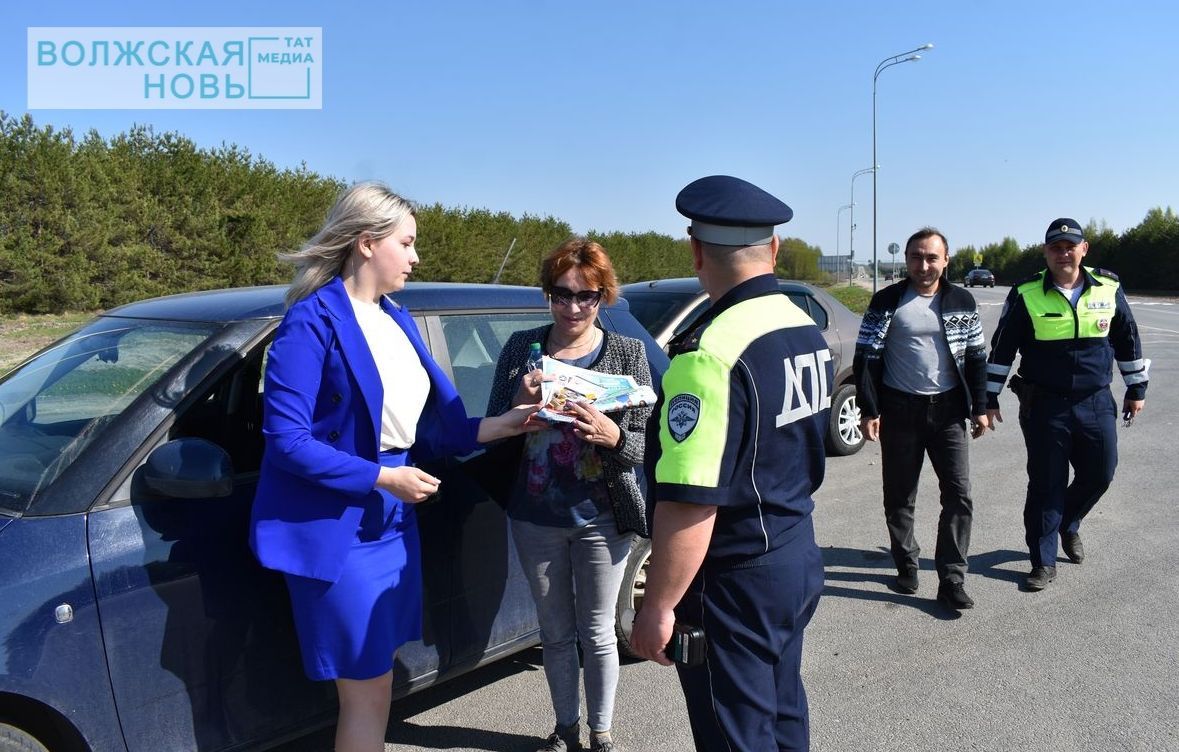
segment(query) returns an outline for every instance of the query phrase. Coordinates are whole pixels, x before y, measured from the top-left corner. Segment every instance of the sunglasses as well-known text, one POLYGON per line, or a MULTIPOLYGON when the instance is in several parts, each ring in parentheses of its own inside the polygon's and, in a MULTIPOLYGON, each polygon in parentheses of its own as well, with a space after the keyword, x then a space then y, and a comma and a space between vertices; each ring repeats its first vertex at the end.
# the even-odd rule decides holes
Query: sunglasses
POLYGON ((551 303, 562 306, 571 306, 575 300, 580 307, 587 308, 595 307, 600 303, 603 294, 601 290, 586 290, 575 292, 563 287, 552 287, 549 296, 551 303))

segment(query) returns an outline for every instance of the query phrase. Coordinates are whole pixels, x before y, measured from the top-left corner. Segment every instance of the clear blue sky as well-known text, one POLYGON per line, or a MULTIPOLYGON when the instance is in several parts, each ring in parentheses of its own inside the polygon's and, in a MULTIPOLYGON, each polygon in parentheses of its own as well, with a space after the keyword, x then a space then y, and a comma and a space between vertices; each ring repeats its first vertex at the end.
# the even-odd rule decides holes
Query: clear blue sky
MULTIPOLYGON (((29 26, 322 26, 325 104, 320 111, 33 111, 36 123, 113 135, 137 123, 180 132, 204 146, 237 143, 283 167, 299 165, 345 180, 380 178, 415 201, 562 218, 576 230, 656 231, 680 237, 687 222, 674 211, 674 194, 692 179, 717 172, 747 178, 793 206, 796 219, 778 230, 835 253, 837 208, 849 201, 851 174, 872 162, 872 72, 882 59, 932 41, 924 59, 884 70, 878 83, 878 253, 927 223, 945 231, 953 249, 1015 237, 1022 245, 1041 241, 1046 224, 1058 215, 1105 222, 1118 233, 1140 222, 1151 207, 1179 205, 1179 7, 1171 0, 1122 3, 1050 0, 998 2, 850 2, 598 0, 590 3, 507 0, 387 2, 89 2, 6 3, 0 42, 0 108, 15 116, 26 112, 26 33, 29 26)), ((872 253, 872 175, 856 180, 856 260, 872 253)), ((844 211, 839 248, 848 249, 847 215, 844 211)))

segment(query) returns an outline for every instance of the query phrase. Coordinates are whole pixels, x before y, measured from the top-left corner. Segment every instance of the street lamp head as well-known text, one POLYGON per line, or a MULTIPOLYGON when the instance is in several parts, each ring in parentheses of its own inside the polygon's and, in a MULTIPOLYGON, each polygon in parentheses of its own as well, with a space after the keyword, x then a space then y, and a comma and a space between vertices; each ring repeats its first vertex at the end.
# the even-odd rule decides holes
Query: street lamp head
POLYGON ((933 43, 927 43, 919 47, 884 59, 877 65, 873 75, 872 98, 872 158, 874 166, 871 171, 873 175, 873 248, 872 252, 873 274, 873 293, 877 288, 877 235, 878 231, 877 214, 877 195, 876 186, 879 167, 877 160, 876 123, 876 109, 877 79, 884 70, 904 62, 917 61, 921 59, 919 52, 933 48, 933 43))

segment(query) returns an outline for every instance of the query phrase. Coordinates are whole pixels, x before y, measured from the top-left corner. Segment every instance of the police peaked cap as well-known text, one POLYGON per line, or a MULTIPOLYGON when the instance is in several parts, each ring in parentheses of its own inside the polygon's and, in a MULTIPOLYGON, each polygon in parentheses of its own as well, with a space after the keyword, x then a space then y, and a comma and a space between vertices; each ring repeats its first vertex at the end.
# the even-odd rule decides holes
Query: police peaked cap
POLYGON ((744 180, 732 176, 714 175, 695 180, 680 191, 676 199, 676 210, 693 221, 688 231, 692 237, 711 244, 726 246, 745 246, 766 244, 772 239, 774 226, 787 222, 793 217, 793 210, 779 199, 762 189, 744 180))

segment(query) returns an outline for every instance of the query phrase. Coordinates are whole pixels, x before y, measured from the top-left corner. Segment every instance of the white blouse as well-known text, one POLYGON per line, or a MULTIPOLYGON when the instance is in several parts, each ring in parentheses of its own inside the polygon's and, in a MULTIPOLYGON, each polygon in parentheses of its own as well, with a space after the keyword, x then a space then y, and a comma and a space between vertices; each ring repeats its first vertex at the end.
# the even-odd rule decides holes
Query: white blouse
POLYGON ((380 451, 409 448, 415 441, 417 424, 428 397, 431 386, 429 377, 409 339, 396 322, 375 303, 366 303, 350 298, 358 322, 375 362, 383 386, 383 402, 381 416, 380 451))

